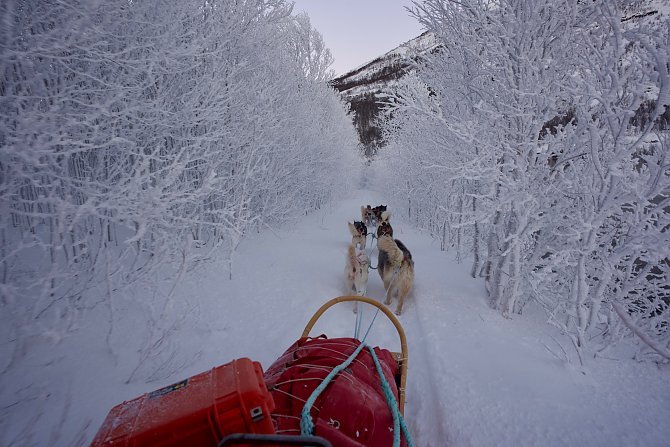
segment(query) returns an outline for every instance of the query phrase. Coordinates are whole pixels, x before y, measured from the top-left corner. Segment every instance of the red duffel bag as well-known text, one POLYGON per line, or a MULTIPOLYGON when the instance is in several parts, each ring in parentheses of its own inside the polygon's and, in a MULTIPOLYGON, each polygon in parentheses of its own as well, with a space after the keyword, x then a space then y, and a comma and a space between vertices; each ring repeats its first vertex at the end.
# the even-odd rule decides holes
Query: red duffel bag
MULTIPOLYGON (((393 417, 381 387, 381 381, 369 349, 364 348, 350 365, 338 374, 318 397, 310 410, 315 429, 313 434, 327 439, 336 447, 384 447, 393 445, 393 417)), ((301 338, 296 342, 266 370, 264 377, 276 405, 272 415, 276 433, 289 435, 300 434, 301 413, 305 402, 333 369, 344 362, 360 346, 360 341, 352 338, 327 339, 324 335, 316 338, 301 338)), ((384 349, 374 348, 384 374, 397 400, 398 396, 396 377, 398 373, 398 365, 392 353, 384 349)), ((401 445, 406 445, 403 438, 401 445)))

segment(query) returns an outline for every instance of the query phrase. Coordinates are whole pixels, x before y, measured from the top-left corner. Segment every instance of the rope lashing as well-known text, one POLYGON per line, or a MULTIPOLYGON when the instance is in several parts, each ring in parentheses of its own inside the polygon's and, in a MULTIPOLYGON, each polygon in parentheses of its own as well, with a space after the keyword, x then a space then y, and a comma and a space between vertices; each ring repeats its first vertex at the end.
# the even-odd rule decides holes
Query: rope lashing
POLYGON ((394 425, 394 438, 393 447, 399 447, 400 443, 400 430, 397 428, 400 427, 409 447, 413 447, 409 433, 409 431, 402 416, 399 411, 398 404, 387 380, 383 373, 380 363, 373 348, 369 346, 367 346, 370 352, 380 378, 382 389, 386 398, 388 405, 393 417, 394 425))
POLYGON ((393 418, 393 447, 400 447, 400 437, 401 431, 407 442, 407 447, 413 447, 410 436, 409 431, 399 410, 397 401, 388 382, 385 377, 380 363, 373 348, 362 342, 354 352, 341 364, 334 368, 331 372, 313 392, 307 400, 303 408, 301 415, 301 436, 310 436, 314 435, 314 425, 310 411, 316 400, 321 393, 338 373, 350 365, 365 346, 370 352, 378 374, 380 378, 381 386, 389 408, 393 418))
POLYGON ((301 429, 301 435, 313 435, 314 431, 314 424, 310 412, 313 405, 318 397, 336 375, 349 366, 365 345, 362 342, 351 355, 351 356, 342 363, 334 368, 322 382, 312 393, 305 403, 305 404, 301 413, 301 421, 300 425, 301 429))
POLYGON ((301 413, 301 435, 306 436, 310 436, 314 435, 314 424, 311 414, 311 409, 319 395, 325 390, 328 385, 338 374, 352 363, 364 347, 367 347, 370 352, 378 374, 380 378, 381 387, 392 415, 393 419, 393 447, 399 447, 401 430, 407 442, 407 447, 413 447, 407 427, 399 410, 398 404, 388 382, 385 377, 379 361, 373 348, 364 343, 370 331, 379 312, 378 308, 360 344, 346 360, 332 370, 312 393, 305 403, 301 413))
POLYGON ((312 393, 305 403, 301 415, 301 434, 304 435, 312 434, 314 431, 314 426, 310 411, 316 400, 321 393, 334 378, 340 372, 349 366, 360 352, 365 345, 365 341, 379 313, 379 307, 374 315, 360 344, 349 357, 341 364, 337 366, 326 376, 322 382, 312 393))

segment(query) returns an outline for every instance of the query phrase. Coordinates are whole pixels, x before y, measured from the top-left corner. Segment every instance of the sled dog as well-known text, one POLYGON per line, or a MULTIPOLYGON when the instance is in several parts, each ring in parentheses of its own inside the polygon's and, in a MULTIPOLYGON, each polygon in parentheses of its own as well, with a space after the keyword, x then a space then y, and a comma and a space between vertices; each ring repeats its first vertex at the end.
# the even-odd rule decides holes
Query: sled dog
POLYGON ((347 222, 350 233, 352 235, 352 239, 351 243, 356 247, 362 249, 366 248, 367 232, 367 228, 364 222, 354 221, 353 224, 351 222, 347 222))
POLYGON ((376 226, 383 221, 382 214, 387 211, 387 205, 380 205, 373 208, 369 205, 361 206, 361 219, 366 225, 371 226, 376 226))
POLYGON ((407 248, 402 242, 387 235, 379 237, 377 246, 379 250, 378 263, 378 270, 386 291, 385 305, 390 305, 393 297, 397 295, 398 303, 395 312, 399 316, 401 313, 405 298, 409 293, 412 287, 414 280, 414 265, 411 254, 407 248))
POLYGON ((367 287, 369 260, 364 248, 358 248, 356 244, 353 243, 349 245, 347 252, 345 270, 345 280, 348 293, 360 296, 365 296, 367 287))
POLYGON ((380 205, 372 209, 374 213, 376 221, 379 223, 383 222, 385 220, 389 221, 387 219, 391 216, 390 215, 387 211, 387 206, 385 205, 380 205), (383 213, 387 213, 387 217, 385 218, 383 213))
POLYGON ((388 220, 388 215, 386 219, 386 220, 380 222, 380 223, 377 228, 377 234, 376 234, 378 239, 383 236, 388 236, 393 237, 393 230, 388 220))
POLYGON ((361 206, 361 220, 368 226, 374 226, 376 225, 374 209, 369 205, 365 206, 361 206))

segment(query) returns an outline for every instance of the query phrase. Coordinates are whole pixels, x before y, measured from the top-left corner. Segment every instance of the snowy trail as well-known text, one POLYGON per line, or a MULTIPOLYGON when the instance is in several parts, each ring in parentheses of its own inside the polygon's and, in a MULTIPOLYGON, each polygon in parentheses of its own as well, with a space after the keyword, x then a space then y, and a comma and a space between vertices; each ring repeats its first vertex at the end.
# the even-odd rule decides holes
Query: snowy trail
MULTIPOLYGON (((469 263, 457 264, 453 252, 440 252, 439 243, 415 230, 402 219, 401 213, 390 206, 395 237, 402 240, 412 252, 416 271, 415 287, 400 318, 408 338, 410 360, 409 365, 406 416, 418 446, 433 447, 448 445, 462 446, 573 445, 664 445, 670 430, 662 419, 670 416, 670 389, 667 372, 653 366, 614 362, 594 365, 588 375, 554 357, 544 346, 560 338, 545 322, 542 314, 530 306, 523 317, 506 320, 487 306, 482 280, 469 278, 469 263), (637 378, 641 373, 650 379, 648 384, 641 384, 637 378)), ((274 351, 262 352, 249 346, 248 351, 260 354, 262 363, 267 366, 296 338, 313 312, 328 299, 345 293, 342 282, 344 255, 349 239, 345 221, 358 219, 360 205, 387 204, 383 197, 369 191, 359 191, 328 208, 307 217, 281 240, 249 241, 249 253, 241 253, 238 271, 247 271, 243 264, 260 256, 251 253, 255 247, 272 245, 271 251, 283 261, 272 261, 273 273, 257 299, 262 302, 264 292, 286 300, 272 303, 272 312, 266 316, 274 351), (288 304, 291 315, 281 314, 288 304)), ((336 306, 325 315, 312 333, 325 333, 331 337, 352 336, 354 319, 351 309, 336 306)), ((391 325, 377 319, 369 343, 397 350, 397 337, 391 325)), ((384 291, 378 273, 371 270, 367 295, 383 301, 384 291)), ((377 265, 374 253, 371 265, 377 265)))
MULTIPOLYGON (((452 313, 450 299, 474 300, 481 303, 485 299, 481 281, 469 279, 467 272, 468 265, 454 263, 452 254, 440 251, 438 242, 416 231, 403 221, 390 205, 395 238, 402 240, 414 254, 416 277, 414 291, 408 298, 403 313, 399 318, 407 335, 409 348, 409 363, 406 416, 417 446, 442 446, 453 437, 449 408, 457 405, 444 405, 448 400, 447 389, 458 382, 458 378, 445 376, 453 359, 445 356, 445 347, 467 336, 458 334, 460 328, 457 324, 447 325, 447 316, 452 313)), ((360 218, 359 207, 366 204, 374 206, 388 203, 383 197, 369 191, 358 191, 352 197, 335 204, 334 208, 319 217, 312 215, 294 229, 305 236, 304 243, 313 244, 319 257, 329 256, 327 260, 310 258, 309 262, 321 274, 309 280, 309 288, 318 292, 310 297, 305 297, 304 305, 318 305, 319 293, 324 292, 323 301, 347 292, 341 288, 344 253, 350 238, 346 229, 346 221, 360 218), (319 235, 315 238, 309 236, 313 230, 319 235), (329 286, 334 287, 328 296, 329 286)), ((336 307, 323 316, 324 324, 316 327, 313 333, 325 333, 330 336, 352 336, 354 318, 349 309, 336 307)), ((395 332, 388 322, 377 319, 369 340, 371 344, 396 350, 397 342, 395 332)), ((380 301, 384 299, 384 290, 377 271, 370 271, 367 295, 380 301)), ((377 251, 371 248, 368 239, 368 250, 373 258, 371 264, 375 267, 377 251)), ((394 301, 389 308, 395 309, 394 301)), ((300 269, 295 263, 292 268, 300 269)))
MULTIPOLYGON (((412 228, 389 202, 394 235, 408 246, 415 261, 416 283, 400 318, 408 339, 409 353, 406 418, 418 447, 458 446, 579 445, 664 445, 670 432, 664 421, 670 420, 670 387, 667 372, 648 365, 628 368, 628 363, 595 365, 588 377, 556 358, 543 346, 556 337, 540 313, 529 308, 524 316, 508 320, 487 306, 482 280, 469 278, 469 263, 456 264, 453 252, 441 252, 438 242, 412 228), (649 377, 649 383, 638 382, 639 373, 649 377)), ((203 270, 201 277, 182 283, 182 294, 200 297, 200 315, 192 335, 182 334, 179 341, 202 350, 202 357, 182 374, 195 373, 237 357, 250 356, 266 368, 299 337, 310 316, 327 300, 346 293, 343 282, 344 256, 350 238, 345 222, 360 218, 360 205, 388 204, 384 197, 364 189, 302 219, 291 228, 277 233, 263 232, 241 245, 232 282, 217 272, 216 264, 203 270), (196 332, 202 326, 219 328, 212 332, 196 332)), ((355 317, 349 305, 336 305, 322 316, 311 335, 325 333, 330 337, 353 336, 355 317)), ((390 322, 378 317, 367 343, 398 351, 397 335, 390 322)), ((384 289, 376 271, 370 271, 367 295, 383 302, 384 289)), ((376 266, 376 249, 371 263, 376 266)))
MULTIPOLYGON (((265 368, 296 339, 315 310, 328 299, 345 294, 343 279, 344 257, 350 238, 346 225, 347 221, 360 220, 360 206, 367 204, 374 206, 388 203, 382 197, 369 191, 357 191, 352 196, 306 218, 292 229, 292 233, 276 235, 262 234, 258 240, 248 241, 243 248, 235 267, 236 273, 231 285, 254 283, 246 292, 255 299, 244 312, 251 312, 261 302, 270 308, 256 314, 257 318, 268 319, 263 326, 268 329, 263 337, 274 342, 263 347, 247 345, 248 355, 260 360, 265 368), (263 280, 253 278, 257 271, 272 270, 270 277, 263 280), (259 256, 258 250, 266 251, 267 257, 259 256), (266 299, 270 296, 285 298, 278 300, 266 299), (246 263, 254 259, 255 268, 246 263)), ((439 374, 443 332, 430 329, 435 323, 435 312, 445 312, 444 291, 449 285, 445 270, 450 268, 449 255, 440 251, 436 241, 415 231, 400 219, 395 219, 395 211, 390 207, 395 237, 403 241, 413 253, 416 265, 415 291, 408 297, 403 314, 399 317, 408 338, 409 360, 406 418, 418 446, 442 446, 447 438, 447 416, 439 384, 439 374)), ((331 308, 319 321, 311 334, 325 333, 330 337, 353 336, 355 317, 349 304, 341 304, 331 308)), ((377 317, 368 338, 368 344, 399 350, 397 334, 392 325, 381 315, 377 317)), ((382 302, 385 294, 381 280, 376 270, 370 270, 367 295, 382 302)), ((363 330, 367 328, 373 313, 370 308, 363 311, 363 330)), ((371 247, 369 237, 367 250, 371 253, 371 265, 377 266, 377 250, 371 247)), ((466 273, 466 266, 458 266, 458 283, 463 283, 462 275, 466 273)), ((245 315, 239 315, 240 325, 244 325, 245 315)), ((237 348, 244 345, 244 340, 236 340, 237 348)), ((458 286, 459 293, 467 293, 458 286)), ((389 308, 395 309, 395 301, 389 308)))
POLYGON ((410 325, 416 329, 413 337, 408 343, 410 347, 410 364, 411 378, 408 382, 407 393, 409 397, 406 413, 413 436, 413 440, 416 445, 437 445, 433 441, 447 439, 446 426, 445 422, 447 418, 443 407, 440 403, 439 389, 435 386, 438 382, 434 361, 431 357, 431 352, 426 343, 427 337, 421 323, 421 316, 418 315, 420 309, 408 310, 407 318, 411 320, 410 325), (432 424, 422 424, 421 420, 430 420, 432 424), (428 384, 431 386, 422 386, 418 384, 428 384))
MULTIPOLYGON (((587 374, 555 357, 544 347, 561 338, 545 323, 543 315, 529 306, 523 315, 508 321, 487 305, 482 281, 468 277, 469 263, 456 264, 453 252, 440 251, 439 243, 412 228, 389 203, 394 235, 408 246, 415 262, 416 283, 400 317, 409 345, 406 418, 417 447, 460 446, 666 446, 670 435, 670 370, 651 364, 637 364, 626 359, 594 361, 587 374)), ((171 289, 175 279, 166 273, 156 288, 136 288, 135 295, 117 298, 119 317, 111 340, 114 356, 105 347, 105 314, 82 329, 80 334, 56 346, 45 346, 60 360, 43 366, 36 351, 33 368, 16 374, 42 386, 51 399, 26 401, 0 429, 0 445, 9 445, 29 420, 34 442, 16 445, 87 445, 109 411, 116 404, 243 356, 257 360, 266 368, 299 337, 314 312, 329 299, 345 294, 343 276, 346 247, 351 240, 345 223, 360 218, 360 205, 386 204, 386 199, 370 191, 356 191, 350 196, 304 218, 288 229, 261 232, 241 244, 230 281, 223 260, 198 267, 176 286, 175 296, 187 311, 167 342, 174 369, 149 381, 147 367, 144 377, 127 382, 138 361, 138 351, 146 331, 146 314, 139 311, 148 297, 171 289)), ((325 313, 311 332, 336 337, 353 336, 355 320, 351 304, 339 304, 325 313)), ((375 320, 367 344, 399 351, 398 337, 393 325, 382 317, 375 320)), ((367 296, 383 301, 384 291, 377 271, 370 271, 367 296)), ((364 329, 374 313, 364 311, 364 329)), ((376 266, 376 251, 371 264, 376 266)))

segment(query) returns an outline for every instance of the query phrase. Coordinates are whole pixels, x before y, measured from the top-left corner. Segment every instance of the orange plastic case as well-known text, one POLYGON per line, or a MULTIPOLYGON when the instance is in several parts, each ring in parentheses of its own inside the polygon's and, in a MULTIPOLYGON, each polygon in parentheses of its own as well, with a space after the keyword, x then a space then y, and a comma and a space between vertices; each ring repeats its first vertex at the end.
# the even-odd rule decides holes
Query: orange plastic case
POLYGON ((248 433, 271 434, 274 430, 270 414, 274 407, 274 402, 265 384, 261 365, 246 358, 242 358, 118 405, 110 411, 90 446, 122 446, 126 447, 145 446, 157 447, 180 446, 215 446, 224 436, 234 433, 248 433))

